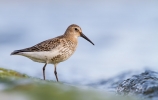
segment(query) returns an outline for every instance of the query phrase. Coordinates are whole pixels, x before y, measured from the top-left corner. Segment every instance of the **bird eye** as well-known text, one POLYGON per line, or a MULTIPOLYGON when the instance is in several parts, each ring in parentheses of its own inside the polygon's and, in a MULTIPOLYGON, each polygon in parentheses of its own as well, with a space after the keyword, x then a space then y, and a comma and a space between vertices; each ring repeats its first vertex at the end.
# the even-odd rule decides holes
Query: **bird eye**
POLYGON ((79 31, 77 30, 79 29, 75 28, 76 31, 79 31))

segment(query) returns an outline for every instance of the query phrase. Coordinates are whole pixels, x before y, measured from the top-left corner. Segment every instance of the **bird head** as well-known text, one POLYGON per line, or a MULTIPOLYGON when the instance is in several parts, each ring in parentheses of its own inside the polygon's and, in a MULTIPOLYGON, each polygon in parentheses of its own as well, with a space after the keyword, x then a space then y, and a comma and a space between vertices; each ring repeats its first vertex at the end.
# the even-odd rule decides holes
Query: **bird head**
POLYGON ((69 26, 66 31, 65 34, 66 35, 72 36, 76 38, 81 37, 85 39, 90 42, 90 43, 94 45, 94 44, 88 37, 83 34, 82 29, 77 25, 73 24, 69 26))

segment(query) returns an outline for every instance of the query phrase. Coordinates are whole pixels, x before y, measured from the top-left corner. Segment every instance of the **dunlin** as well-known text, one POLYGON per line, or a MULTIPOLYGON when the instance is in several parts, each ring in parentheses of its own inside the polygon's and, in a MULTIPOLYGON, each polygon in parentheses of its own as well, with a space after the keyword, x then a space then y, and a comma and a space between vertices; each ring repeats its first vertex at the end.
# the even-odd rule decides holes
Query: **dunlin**
POLYGON ((36 62, 45 63, 45 65, 43 67, 43 77, 45 81, 45 69, 47 64, 54 64, 54 73, 57 81, 58 81, 57 72, 56 70, 57 64, 68 59, 74 52, 76 49, 78 42, 78 37, 82 37, 94 45, 94 43, 83 34, 81 28, 77 25, 73 24, 69 26, 63 35, 50 39, 44 41, 38 44, 31 47, 19 50, 16 50, 11 53, 11 55, 21 55, 27 57, 36 62))

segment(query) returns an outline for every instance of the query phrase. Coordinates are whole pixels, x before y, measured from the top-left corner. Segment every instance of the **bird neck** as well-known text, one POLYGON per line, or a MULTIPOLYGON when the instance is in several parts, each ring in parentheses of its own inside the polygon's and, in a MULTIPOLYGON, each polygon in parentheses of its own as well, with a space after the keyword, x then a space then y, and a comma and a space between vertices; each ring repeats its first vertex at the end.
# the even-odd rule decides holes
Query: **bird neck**
POLYGON ((64 36, 66 39, 71 41, 76 44, 78 43, 78 37, 74 36, 75 35, 64 34, 64 36))

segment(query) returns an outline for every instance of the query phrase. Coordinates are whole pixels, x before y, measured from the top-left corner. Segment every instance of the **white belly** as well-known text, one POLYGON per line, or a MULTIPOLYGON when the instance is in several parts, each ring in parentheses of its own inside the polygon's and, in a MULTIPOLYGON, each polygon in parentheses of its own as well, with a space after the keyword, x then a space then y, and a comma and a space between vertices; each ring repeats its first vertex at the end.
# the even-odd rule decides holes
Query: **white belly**
POLYGON ((63 61, 67 60, 73 53, 74 51, 69 50, 65 50, 64 49, 61 51, 59 50, 46 51, 34 52, 21 52, 17 55, 21 55, 27 57, 36 62, 47 63, 56 64, 63 61), (64 53, 63 50, 65 51, 64 53))

